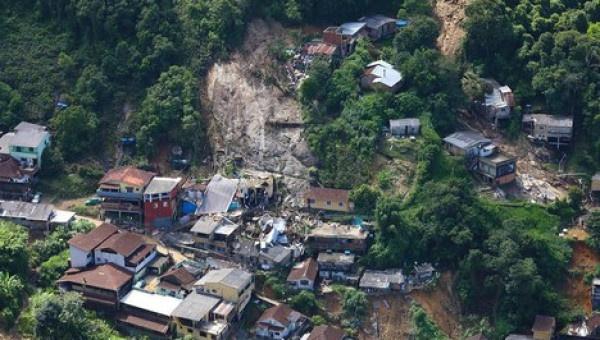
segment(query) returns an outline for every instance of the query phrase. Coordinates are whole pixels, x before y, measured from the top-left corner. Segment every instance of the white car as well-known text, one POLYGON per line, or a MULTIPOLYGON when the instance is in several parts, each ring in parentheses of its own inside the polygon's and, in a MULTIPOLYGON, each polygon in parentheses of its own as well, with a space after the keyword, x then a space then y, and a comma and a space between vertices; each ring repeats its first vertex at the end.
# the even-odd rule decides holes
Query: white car
POLYGON ((41 198, 42 194, 38 192, 38 193, 35 194, 31 202, 36 204, 41 202, 41 198))

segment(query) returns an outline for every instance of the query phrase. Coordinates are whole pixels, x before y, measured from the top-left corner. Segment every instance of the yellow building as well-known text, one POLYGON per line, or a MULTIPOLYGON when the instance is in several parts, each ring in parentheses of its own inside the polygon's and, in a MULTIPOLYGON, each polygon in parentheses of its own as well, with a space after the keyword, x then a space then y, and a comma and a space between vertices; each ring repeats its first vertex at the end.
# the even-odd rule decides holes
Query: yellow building
POLYGON ((306 208, 331 211, 344 212, 350 212, 354 209, 354 205, 349 198, 349 190, 322 188, 314 187, 304 193, 304 203, 306 208))
POLYGON ((198 294, 194 292, 187 296, 173 312, 172 316, 176 331, 179 336, 191 336, 195 339, 206 340, 223 340, 227 338, 227 334, 229 329, 227 320, 221 320, 219 313, 222 305, 228 305, 219 298, 203 294, 198 294))
POLYGON ((552 339, 555 330, 556 324, 555 318, 553 317, 541 315, 536 315, 535 321, 533 327, 532 326, 533 338, 535 340, 548 340, 552 339))
POLYGON ((254 279, 251 273, 235 268, 226 268, 228 269, 211 270, 204 276, 194 284, 194 290, 200 294, 206 294, 219 297, 228 302, 235 304, 235 310, 238 317, 239 317, 250 300, 252 292, 254 288, 254 279))

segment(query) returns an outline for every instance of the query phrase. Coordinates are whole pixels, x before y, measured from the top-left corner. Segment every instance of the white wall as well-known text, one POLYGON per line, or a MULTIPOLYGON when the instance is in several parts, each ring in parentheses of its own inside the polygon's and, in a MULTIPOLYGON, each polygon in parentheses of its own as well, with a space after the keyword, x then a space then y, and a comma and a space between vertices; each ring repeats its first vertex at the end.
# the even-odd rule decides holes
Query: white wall
POLYGON ((155 258, 157 254, 155 250, 150 254, 150 255, 135 268, 135 271, 138 272, 147 266, 149 262, 150 262, 155 258))
POLYGON ((91 253, 92 252, 87 252, 71 245, 70 244, 69 248, 71 264, 72 267, 84 267, 93 262, 93 257, 91 253), (89 257, 87 256, 90 255, 89 257))
MULTIPOLYGON (((125 260, 123 256, 119 254, 115 254, 111 253, 103 252, 100 250, 96 250, 94 251, 95 255, 95 262, 97 265, 107 263, 112 263, 124 268, 125 268, 125 260)), ((132 269, 128 268, 126 269, 133 271, 132 269)))

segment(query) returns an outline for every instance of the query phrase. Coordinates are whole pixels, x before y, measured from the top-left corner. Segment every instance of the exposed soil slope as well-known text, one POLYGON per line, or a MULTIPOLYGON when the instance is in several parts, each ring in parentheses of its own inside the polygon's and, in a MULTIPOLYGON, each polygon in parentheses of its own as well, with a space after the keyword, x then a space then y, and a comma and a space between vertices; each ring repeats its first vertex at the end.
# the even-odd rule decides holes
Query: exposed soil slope
POLYGON ((437 41, 438 48, 445 55, 455 55, 459 50, 465 34, 462 24, 465 18, 465 9, 470 0, 436 0, 434 4, 434 12, 441 23, 441 31, 437 41))

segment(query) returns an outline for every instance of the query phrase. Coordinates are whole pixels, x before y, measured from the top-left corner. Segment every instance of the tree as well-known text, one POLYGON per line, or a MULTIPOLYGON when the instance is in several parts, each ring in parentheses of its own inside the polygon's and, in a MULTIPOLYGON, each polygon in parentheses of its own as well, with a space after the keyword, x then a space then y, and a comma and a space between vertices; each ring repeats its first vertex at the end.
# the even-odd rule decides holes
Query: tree
POLYGON ((21 96, 17 91, 12 89, 9 85, 5 83, 0 81, 0 127, 3 131, 7 131, 17 124, 20 117, 23 111, 23 100, 21 96))
POLYGON ((590 246, 600 252, 600 212, 592 212, 591 216, 587 221, 586 226, 590 236, 587 241, 590 246))
POLYGON ((165 136, 171 141, 190 148, 194 151, 198 150, 201 133, 200 115, 196 109, 197 93, 196 82, 192 74, 188 69, 178 66, 173 66, 163 73, 156 84, 149 88, 140 110, 135 116, 135 127, 137 131, 138 147, 140 152, 145 155, 151 155, 157 142, 165 136))
POLYGON ((85 109, 97 112, 101 111, 103 107, 110 99, 112 91, 108 79, 100 69, 94 65, 88 65, 82 72, 76 83, 74 93, 76 102, 81 104, 85 109))
POLYGON ((485 85, 481 78, 472 70, 467 70, 464 74, 461 80, 462 86, 463 91, 468 98, 472 100, 478 100, 484 97, 485 89, 485 85))
POLYGON ((52 287, 55 283, 63 274, 65 270, 69 268, 69 250, 65 250, 60 253, 51 257, 46 261, 41 264, 39 272, 40 277, 39 282, 40 287, 52 287))
POLYGON ((394 38, 394 46, 398 52, 407 52, 411 53, 420 48, 435 48, 436 40, 439 34, 439 25, 437 21, 430 17, 421 16, 414 18, 409 26, 399 31, 394 38))
POLYGON ((19 276, 21 278, 25 278, 28 270, 28 265, 29 252, 27 246, 28 234, 25 228, 10 222, 4 221, 0 221, 0 271, 19 276))
POLYGON ((364 316, 366 315, 368 306, 368 302, 366 294, 363 292, 354 288, 347 287, 343 290, 342 297, 342 308, 344 317, 343 324, 353 327, 358 327, 361 323, 364 316))
POLYGON ((53 117, 51 123, 56 131, 55 139, 65 160, 72 161, 87 156, 87 153, 92 151, 94 147, 98 145, 98 138, 97 134, 98 122, 96 115, 80 106, 72 106, 60 111, 53 117))
POLYGON ((290 303, 291 307, 308 316, 314 315, 318 313, 320 309, 319 305, 315 297, 314 293, 304 290, 303 290, 296 294, 290 299, 290 303))
POLYGON ((377 202, 379 198, 382 194, 381 192, 366 184, 362 184, 350 192, 350 200, 354 203, 355 211, 360 214, 369 215, 373 214, 377 202))
POLYGON ((415 338, 415 339, 422 340, 428 339, 429 340, 444 340, 448 339, 441 331, 437 325, 432 321, 422 307, 418 305, 413 303, 410 308, 410 312, 411 322, 413 327, 412 332, 415 338))
POLYGON ((22 281, 18 276, 9 274, 8 272, 0 271, 0 323, 7 329, 11 327, 19 314, 21 306, 21 300, 23 296, 25 287, 22 281))

